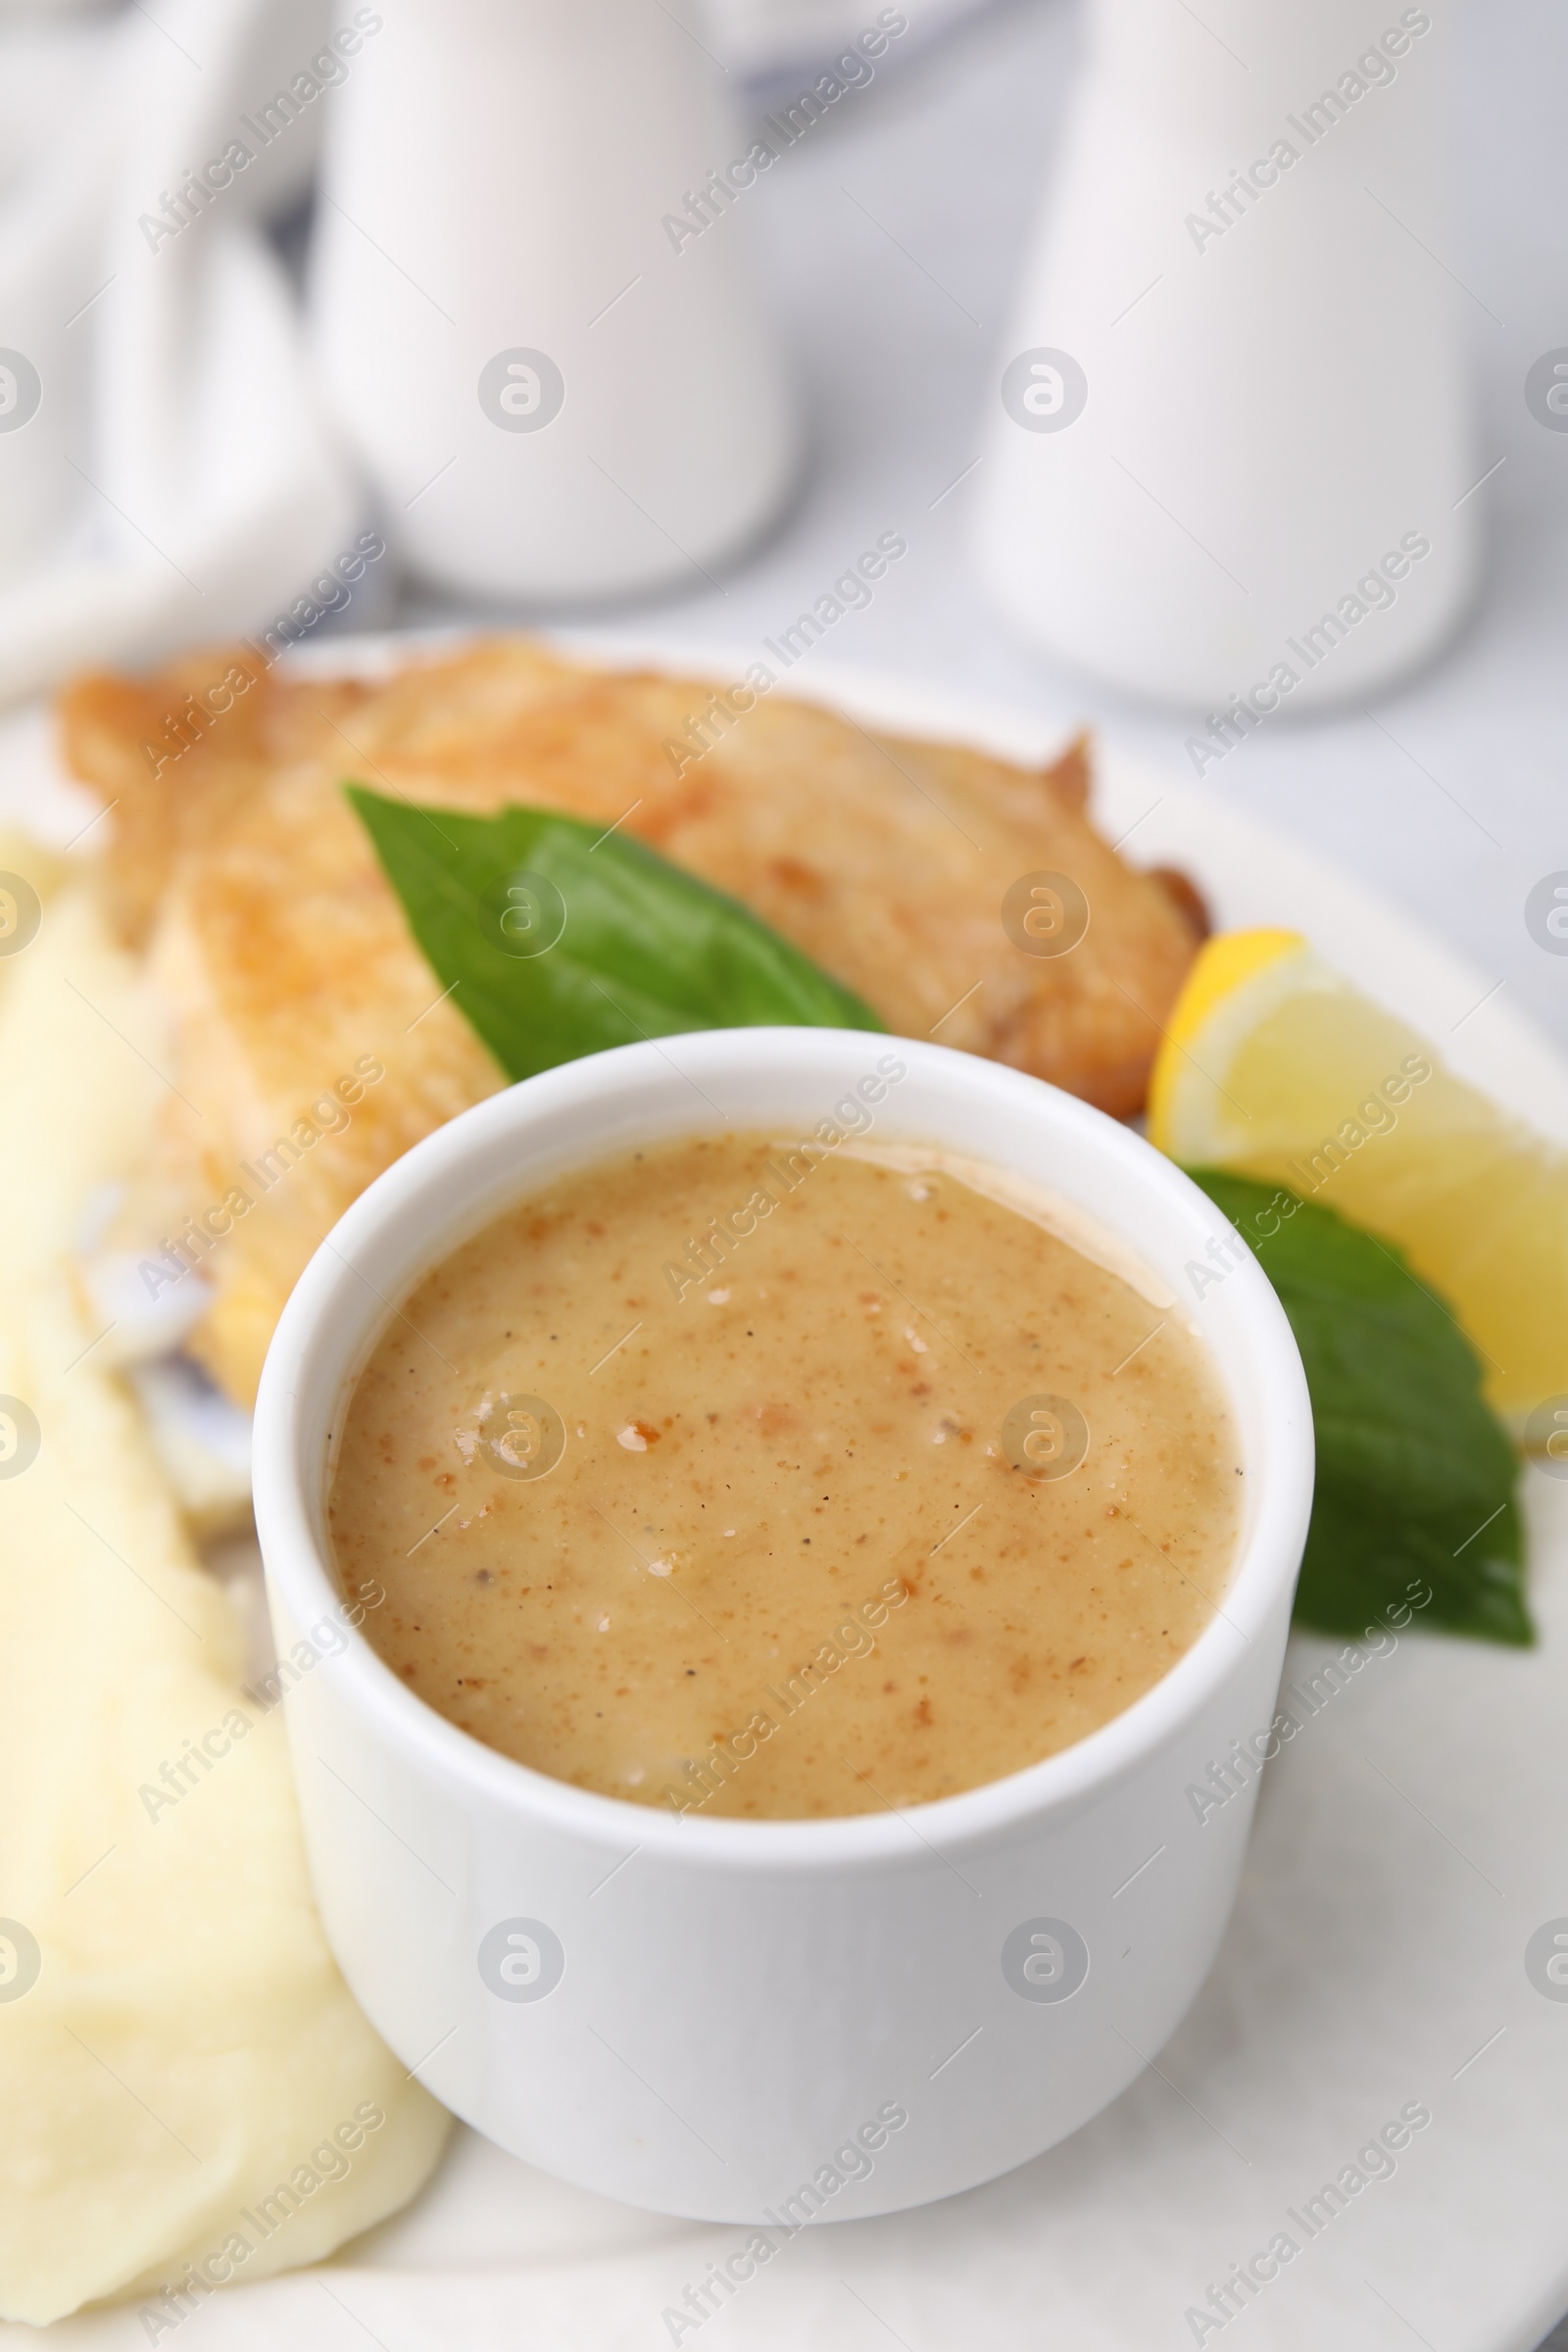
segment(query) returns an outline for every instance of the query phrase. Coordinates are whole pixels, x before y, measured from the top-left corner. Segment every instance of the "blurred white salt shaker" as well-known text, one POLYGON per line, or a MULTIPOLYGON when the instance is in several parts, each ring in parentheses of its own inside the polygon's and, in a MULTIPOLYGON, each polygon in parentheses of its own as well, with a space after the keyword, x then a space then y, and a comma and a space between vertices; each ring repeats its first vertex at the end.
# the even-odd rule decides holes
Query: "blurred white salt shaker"
POLYGON ((1199 15, 1161 0, 1090 0, 1088 56, 1061 161, 1016 303, 977 484, 979 564, 999 607, 1045 651, 1133 693, 1222 709, 1239 695, 1255 714, 1358 696, 1421 662, 1456 620, 1474 584, 1478 515, 1457 289, 1448 270, 1444 80, 1450 21, 1414 6, 1369 16, 1363 0, 1215 0, 1199 15))
POLYGON ((718 67, 659 0, 381 0, 341 20, 346 81, 331 96, 310 291, 314 341, 332 408, 384 503, 389 539, 412 567, 435 584, 479 595, 553 602, 590 601, 701 580, 766 526, 790 489, 799 451, 793 402, 749 255, 746 142, 731 117, 718 67))

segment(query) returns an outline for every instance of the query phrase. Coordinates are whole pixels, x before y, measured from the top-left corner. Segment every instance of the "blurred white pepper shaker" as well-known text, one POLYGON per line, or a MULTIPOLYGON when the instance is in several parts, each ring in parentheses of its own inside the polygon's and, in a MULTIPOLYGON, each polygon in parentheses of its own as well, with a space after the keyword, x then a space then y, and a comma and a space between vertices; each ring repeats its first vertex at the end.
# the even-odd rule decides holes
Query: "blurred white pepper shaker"
POLYGON ((1364 0, 1212 0, 1199 13, 1159 0, 1090 0, 1088 54, 1060 164, 1017 299, 977 484, 979 564, 998 605, 1040 648, 1124 690, 1223 711, 1238 697, 1256 715, 1361 695, 1426 658, 1464 610, 1476 569, 1479 463, 1471 448, 1459 291, 1447 269, 1446 50, 1456 36, 1450 12, 1414 7, 1368 12, 1364 0))
POLYGON ((750 256, 742 193, 708 202, 709 226, 675 243, 662 221, 747 149, 724 97, 719 68, 659 0, 381 0, 343 19, 337 41, 347 77, 331 97, 310 288, 314 340, 334 414, 385 505, 388 537, 414 570, 449 589, 527 601, 590 601, 701 581, 767 525, 790 489, 799 450, 793 403, 750 256))

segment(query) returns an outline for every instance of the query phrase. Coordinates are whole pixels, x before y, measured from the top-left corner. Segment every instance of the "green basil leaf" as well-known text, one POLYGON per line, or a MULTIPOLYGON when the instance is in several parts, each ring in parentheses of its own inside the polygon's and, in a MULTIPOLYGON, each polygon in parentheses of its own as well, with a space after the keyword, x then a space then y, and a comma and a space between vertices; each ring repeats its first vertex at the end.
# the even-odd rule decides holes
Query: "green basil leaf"
POLYGON ((513 805, 489 816, 415 807, 351 783, 345 786, 429 965, 508 1076, 515 1080, 577 1057, 635 1041, 701 1029, 779 1024, 881 1030, 884 1026, 868 1005, 731 898, 681 870, 636 840, 547 809, 513 805))
POLYGON ((1315 1497, 1297 1602, 1298 1617, 1326 1632, 1357 1637, 1415 1579, 1432 1590, 1421 1621, 1495 1642, 1528 1645, 1536 1639, 1524 1598, 1522 1529, 1514 1495, 1519 1463, 1503 1428, 1484 1401, 1477 1355, 1445 1305, 1411 1273, 1401 1251, 1319 1205, 1215 1168, 1187 1171, 1234 1223, 1274 1284, 1301 1352, 1313 1409, 1317 1453, 1315 1497))

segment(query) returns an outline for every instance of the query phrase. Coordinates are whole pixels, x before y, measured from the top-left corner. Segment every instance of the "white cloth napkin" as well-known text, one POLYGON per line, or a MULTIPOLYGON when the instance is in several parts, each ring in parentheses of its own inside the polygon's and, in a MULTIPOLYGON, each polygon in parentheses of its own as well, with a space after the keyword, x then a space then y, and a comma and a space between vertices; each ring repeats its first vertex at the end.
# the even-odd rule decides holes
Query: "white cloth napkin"
POLYGON ((157 18, 137 5, 104 16, 0 19, 0 700, 38 690, 77 662, 157 658, 181 644, 267 625, 348 545, 361 518, 362 495, 326 428, 310 381, 293 296, 261 223, 298 199, 311 178, 323 90, 269 147, 249 137, 256 159, 183 222, 167 199, 241 132, 239 119, 308 73, 328 29, 324 0, 160 0, 157 18))

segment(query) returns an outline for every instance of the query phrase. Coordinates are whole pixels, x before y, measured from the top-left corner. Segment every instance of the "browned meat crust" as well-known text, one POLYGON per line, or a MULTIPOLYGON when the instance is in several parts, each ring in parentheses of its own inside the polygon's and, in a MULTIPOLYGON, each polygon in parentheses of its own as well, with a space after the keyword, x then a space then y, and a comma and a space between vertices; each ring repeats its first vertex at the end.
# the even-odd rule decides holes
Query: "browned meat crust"
POLYGON ((852 720, 772 694, 737 716, 703 682, 579 668, 514 638, 411 662, 383 682, 320 681, 267 669, 247 651, 194 657, 152 678, 85 676, 65 694, 60 716, 70 765, 116 806, 105 872, 123 935, 146 952, 174 1021, 175 1083, 155 1167, 127 1215, 129 1232, 161 1238, 238 1188, 279 1137, 296 1137, 286 1176, 239 1217, 209 1262, 219 1293, 196 1343, 224 1387, 248 1399, 281 1300, 326 1228, 372 1176, 431 1128, 503 1084, 503 1076, 431 977, 339 785, 349 778, 430 805, 485 810, 512 800, 543 804, 626 829, 740 899, 873 1005, 891 1029, 991 1055, 1050 1080, 1118 1115, 1140 1108, 1159 1032, 1200 938, 1200 907, 1120 860, 1087 819, 1087 750, 1078 742, 1051 768, 1029 772, 967 749, 872 735, 852 720), (1023 953, 1002 920, 1003 897, 1019 877, 1044 870, 1069 875, 1089 902, 1089 930, 1069 955, 1023 953), (384 1067, 336 1133, 309 1105, 367 1060, 384 1067), (176 758, 168 722, 193 696, 209 713, 176 758))

